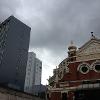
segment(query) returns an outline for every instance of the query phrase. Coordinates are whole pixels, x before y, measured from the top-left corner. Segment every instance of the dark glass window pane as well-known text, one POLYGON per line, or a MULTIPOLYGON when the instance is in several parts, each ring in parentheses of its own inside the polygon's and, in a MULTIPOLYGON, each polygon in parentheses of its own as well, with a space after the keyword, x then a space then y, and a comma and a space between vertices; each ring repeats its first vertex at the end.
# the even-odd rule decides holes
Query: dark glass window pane
POLYGON ((100 65, 96 65, 95 68, 97 71, 100 71, 100 65))

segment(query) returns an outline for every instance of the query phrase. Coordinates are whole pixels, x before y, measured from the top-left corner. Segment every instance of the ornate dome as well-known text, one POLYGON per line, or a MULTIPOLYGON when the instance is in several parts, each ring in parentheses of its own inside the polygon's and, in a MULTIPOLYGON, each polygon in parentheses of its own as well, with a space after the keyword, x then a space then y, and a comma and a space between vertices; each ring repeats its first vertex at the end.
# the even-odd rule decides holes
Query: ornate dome
POLYGON ((69 52, 71 50, 76 50, 77 48, 74 44, 72 40, 68 48, 69 52))

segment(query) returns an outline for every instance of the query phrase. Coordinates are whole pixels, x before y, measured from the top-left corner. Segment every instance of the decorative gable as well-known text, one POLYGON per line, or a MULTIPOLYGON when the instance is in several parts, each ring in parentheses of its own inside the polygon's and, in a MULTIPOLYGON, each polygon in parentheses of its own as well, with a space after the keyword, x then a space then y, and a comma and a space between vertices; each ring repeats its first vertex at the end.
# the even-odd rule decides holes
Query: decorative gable
POLYGON ((76 57, 77 55, 76 59, 77 61, 84 60, 98 59, 100 59, 100 40, 95 38, 96 39, 92 39, 85 44, 80 48, 79 49, 77 52, 76 57))

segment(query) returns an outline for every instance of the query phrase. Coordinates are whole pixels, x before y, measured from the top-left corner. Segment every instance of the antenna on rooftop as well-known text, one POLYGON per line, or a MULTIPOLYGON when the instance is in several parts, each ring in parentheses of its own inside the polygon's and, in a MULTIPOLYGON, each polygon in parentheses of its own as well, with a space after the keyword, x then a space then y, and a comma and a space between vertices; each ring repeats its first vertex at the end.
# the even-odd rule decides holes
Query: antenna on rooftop
POLYGON ((91 34, 92 38, 94 35, 92 31, 91 34))
POLYGON ((92 31, 91 33, 91 39, 95 39, 95 37, 92 31))

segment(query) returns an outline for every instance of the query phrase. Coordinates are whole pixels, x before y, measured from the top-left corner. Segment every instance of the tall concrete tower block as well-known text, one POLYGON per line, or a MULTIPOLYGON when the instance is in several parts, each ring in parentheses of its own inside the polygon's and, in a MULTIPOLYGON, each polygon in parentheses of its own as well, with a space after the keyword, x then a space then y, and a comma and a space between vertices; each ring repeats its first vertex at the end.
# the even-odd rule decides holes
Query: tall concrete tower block
POLYGON ((11 87, 16 88, 14 89, 24 90, 25 77, 27 62, 28 54, 29 44, 30 36, 30 32, 31 28, 23 23, 13 16, 8 17, 5 21, 0 24, 0 84, 11 87))

